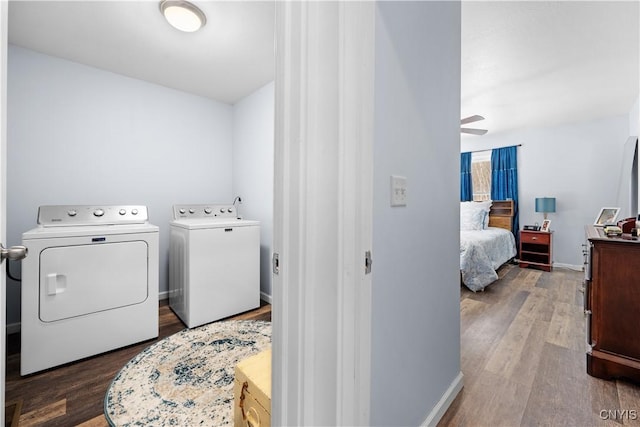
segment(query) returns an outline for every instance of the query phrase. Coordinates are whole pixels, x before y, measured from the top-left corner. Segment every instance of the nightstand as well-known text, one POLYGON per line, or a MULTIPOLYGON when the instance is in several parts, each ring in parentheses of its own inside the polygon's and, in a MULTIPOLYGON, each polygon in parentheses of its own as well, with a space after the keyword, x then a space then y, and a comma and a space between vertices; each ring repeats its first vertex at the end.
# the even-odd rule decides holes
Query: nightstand
POLYGON ((550 272, 552 268, 553 259, 552 258, 552 244, 553 232, 534 231, 526 230, 520 230, 520 256, 519 265, 521 268, 534 267, 550 272))

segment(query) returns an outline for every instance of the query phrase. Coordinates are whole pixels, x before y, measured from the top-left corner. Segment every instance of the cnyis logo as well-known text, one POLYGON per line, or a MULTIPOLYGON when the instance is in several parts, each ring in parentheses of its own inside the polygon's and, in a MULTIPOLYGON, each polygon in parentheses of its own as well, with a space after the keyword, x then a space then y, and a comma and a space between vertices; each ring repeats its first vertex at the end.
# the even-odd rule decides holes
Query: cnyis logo
POLYGON ((632 410, 626 409, 622 409, 608 410, 604 409, 599 412, 600 419, 605 420, 614 420, 618 421, 627 420, 638 420, 638 414, 637 410, 633 409, 632 410))

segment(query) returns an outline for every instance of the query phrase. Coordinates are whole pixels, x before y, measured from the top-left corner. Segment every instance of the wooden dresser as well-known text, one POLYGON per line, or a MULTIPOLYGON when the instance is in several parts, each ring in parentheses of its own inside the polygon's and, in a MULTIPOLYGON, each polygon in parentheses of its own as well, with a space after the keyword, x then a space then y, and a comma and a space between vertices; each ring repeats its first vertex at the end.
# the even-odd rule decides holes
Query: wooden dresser
POLYGON ((587 241, 585 247, 585 310, 587 326, 587 373, 595 377, 608 379, 623 377, 640 383, 640 240, 634 240, 617 237, 606 237, 601 227, 586 226, 587 241))

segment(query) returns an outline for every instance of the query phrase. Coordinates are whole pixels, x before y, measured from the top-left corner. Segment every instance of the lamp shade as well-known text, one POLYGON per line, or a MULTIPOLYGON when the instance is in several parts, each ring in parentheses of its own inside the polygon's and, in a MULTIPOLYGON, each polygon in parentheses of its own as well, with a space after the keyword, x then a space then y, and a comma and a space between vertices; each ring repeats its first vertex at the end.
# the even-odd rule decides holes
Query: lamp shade
POLYGON ((556 198, 544 197, 542 198, 535 198, 535 212, 550 213, 556 212, 556 198))

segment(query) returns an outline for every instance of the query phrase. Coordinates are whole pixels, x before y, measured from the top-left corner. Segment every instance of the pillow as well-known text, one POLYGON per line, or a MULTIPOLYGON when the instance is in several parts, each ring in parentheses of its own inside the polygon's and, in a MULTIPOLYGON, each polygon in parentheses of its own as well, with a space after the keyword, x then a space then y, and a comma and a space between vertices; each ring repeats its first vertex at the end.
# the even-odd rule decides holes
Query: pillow
POLYGON ((488 229, 490 207, 492 206, 492 201, 490 200, 488 201, 476 202, 472 201, 466 202, 461 202, 460 210, 461 212, 461 216, 468 211, 482 210, 484 213, 482 220, 482 229, 488 229))
POLYGON ((464 231, 473 230, 482 230, 484 226, 484 220, 487 212, 483 209, 477 208, 475 209, 461 209, 460 218, 460 230, 464 231))

